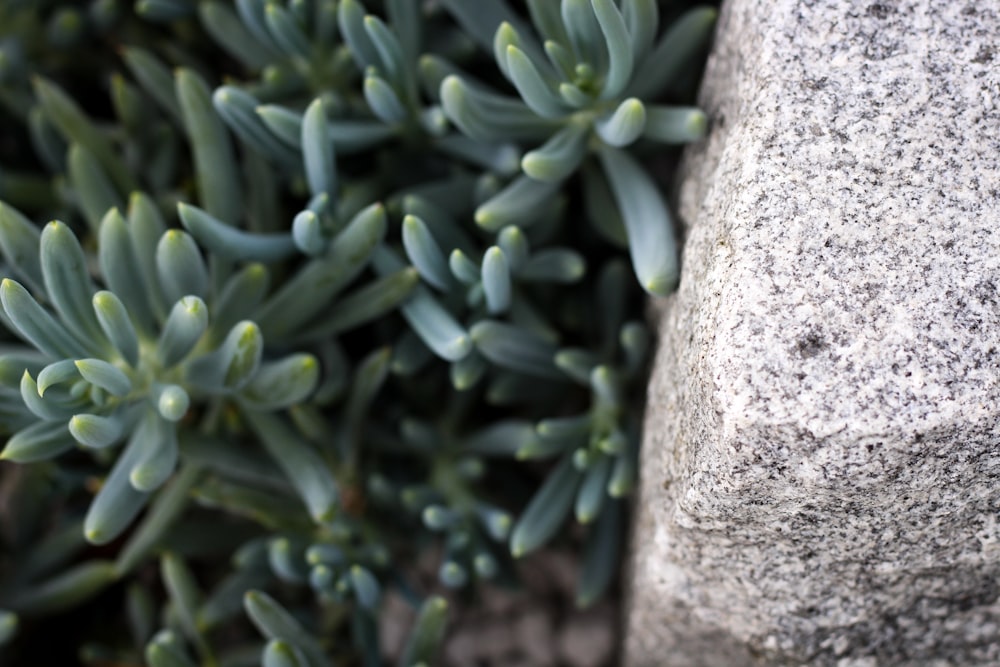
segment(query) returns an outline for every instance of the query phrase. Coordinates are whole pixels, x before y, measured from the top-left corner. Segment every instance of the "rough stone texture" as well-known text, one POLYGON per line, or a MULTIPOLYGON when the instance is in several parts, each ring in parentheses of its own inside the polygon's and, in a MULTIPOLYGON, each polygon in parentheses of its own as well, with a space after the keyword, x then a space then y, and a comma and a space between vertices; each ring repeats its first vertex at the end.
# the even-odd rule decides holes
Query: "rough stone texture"
POLYGON ((1000 665, 1000 91, 1000 4, 994 0, 733 0, 725 4, 701 99, 715 126, 709 139, 687 153, 678 202, 687 233, 681 288, 662 310, 660 347, 651 385, 632 573, 626 664, 634 667, 810 664, 842 667, 1000 665))

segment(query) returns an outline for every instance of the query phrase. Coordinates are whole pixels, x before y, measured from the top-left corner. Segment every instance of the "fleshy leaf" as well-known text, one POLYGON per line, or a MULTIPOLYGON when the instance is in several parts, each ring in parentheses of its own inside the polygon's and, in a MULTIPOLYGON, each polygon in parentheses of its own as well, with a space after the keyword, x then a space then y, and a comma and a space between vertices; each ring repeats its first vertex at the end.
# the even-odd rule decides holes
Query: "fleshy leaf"
POLYGON ((205 392, 226 393, 239 390, 251 380, 259 367, 263 350, 263 338, 259 328, 254 322, 243 321, 234 325, 219 348, 213 352, 194 359, 187 366, 187 380, 205 392))
POLYGON ((423 278, 440 290, 447 290, 453 283, 444 254, 424 221, 414 215, 406 215, 403 220, 402 235, 404 247, 408 257, 423 278))
POLYGON ((607 148, 600 152, 601 162, 626 228, 634 271, 644 289, 651 294, 662 296, 673 290, 679 277, 678 252, 673 233, 671 217, 657 187, 647 173, 624 151, 607 148))
POLYGON ((18 463, 28 463, 50 459, 74 447, 75 443, 69 433, 65 422, 37 422, 19 431, 9 438, 3 450, 0 454, 0 460, 6 460, 18 463))
POLYGON ((101 359, 86 358, 75 361, 76 367, 82 377, 88 382, 102 389, 115 396, 126 396, 132 389, 132 382, 126 374, 119 368, 101 359))
POLYGON ((43 285, 42 267, 39 259, 40 241, 40 232, 34 224, 9 204, 0 202, 0 251, 8 264, 30 287, 37 290, 43 285))
POLYGON ((591 0, 593 10, 605 39, 607 52, 609 56, 609 64, 600 98, 607 100, 617 97, 628 84, 633 71, 634 61, 631 40, 624 18, 613 0, 591 0))
POLYGON ((557 347, 526 330, 510 324, 485 319, 476 323, 470 330, 471 337, 480 353, 488 359, 500 366, 529 375, 553 378, 561 378, 562 374, 554 365, 554 358, 557 347))
POLYGON ((208 309, 204 302, 196 296, 186 296, 179 300, 172 309, 165 323, 156 347, 157 356, 164 367, 170 367, 178 363, 192 351, 208 327, 208 309))
POLYGON ((398 663, 399 667, 413 667, 419 664, 432 664, 443 640, 447 622, 448 602, 441 596, 431 596, 422 604, 410 635, 406 642, 398 663))
POLYGON ((124 420, 119 416, 107 417, 98 415, 81 413, 73 416, 69 421, 68 428, 74 439, 82 445, 94 449, 100 449, 114 444, 122 437, 124 430, 124 420))
POLYGON ((523 556, 546 543, 557 531, 570 511, 578 487, 580 475, 572 464, 572 456, 566 455, 555 470, 551 472, 542 486, 535 494, 527 507, 516 523, 511 538, 511 553, 516 558, 523 556))
POLYGON ((319 378, 320 367, 317 359, 310 354, 295 354, 278 361, 263 363, 253 379, 240 393, 240 399, 252 407, 273 410, 289 407, 302 402, 316 389, 319 378))
POLYGON ((133 433, 129 441, 89 507, 84 524, 84 534, 90 543, 98 545, 105 544, 116 538, 128 525, 143 508, 149 495, 135 490, 129 480, 130 471, 141 459, 144 444, 143 440, 149 434, 142 424, 147 423, 144 419, 133 433))
POLYGON ((573 173, 579 166, 586 154, 589 129, 586 124, 571 122, 542 146, 526 154, 520 164, 527 175, 539 181, 560 182, 573 173))
POLYGON ((375 248, 381 242, 386 230, 386 217, 384 207, 380 204, 373 204, 357 214, 343 231, 334 238, 326 254, 309 262, 296 274, 289 279, 262 307, 256 319, 269 338, 290 334, 325 308, 329 302, 366 264, 375 248))
POLYGON ((193 70, 182 68, 175 72, 175 89, 182 115, 185 130, 192 150, 199 196, 209 215, 229 221, 236 221, 241 217, 243 199, 235 155, 227 130, 213 108, 210 90, 204 80, 193 70))
POLYGON ((108 291, 99 291, 92 297, 92 305, 99 324, 104 333, 126 361, 133 367, 137 366, 139 359, 139 343, 137 334, 124 304, 116 295, 108 291))
POLYGON ((619 558, 622 548, 622 511, 621 502, 614 501, 602 511, 588 538, 584 548, 583 563, 577 584, 576 603, 578 607, 588 607, 602 595, 619 569, 619 558))
POLYGON ((595 129, 597 133, 606 144, 616 147, 622 147, 631 144, 641 136, 646 124, 646 111, 644 105, 637 98, 629 98, 621 103, 612 114, 599 119, 595 123, 595 129))
POLYGON ((491 246, 484 255, 482 266, 482 284, 488 310, 491 314, 503 313, 510 305, 512 290, 509 263, 502 249, 497 246, 491 246))
POLYGON ((301 496, 314 520, 318 522, 330 521, 337 511, 339 494, 337 484, 330 470, 315 451, 284 424, 278 417, 251 409, 242 411, 250 427, 257 433, 261 442, 301 496))
POLYGON ((559 188, 559 182, 542 182, 526 176, 519 176, 503 190, 476 209, 475 218, 477 225, 489 231, 498 231, 505 226, 515 224, 524 227, 536 222, 544 210, 543 205, 549 201, 559 188))
POLYGON ((327 659, 319 642, 304 629, 292 615, 267 594, 261 591, 251 590, 244 595, 244 607, 250 619, 260 632, 269 639, 285 641, 299 648, 307 657, 311 667, 330 667, 330 663, 327 659))
POLYGON ((253 233, 238 229, 216 218, 200 208, 184 203, 178 203, 179 218, 184 226, 201 244, 215 255, 229 259, 268 262, 275 262, 292 256, 295 252, 295 244, 288 233, 253 233))
POLYGON ((334 154, 324 107, 321 99, 316 99, 307 108, 302 119, 302 146, 305 169, 311 193, 313 196, 325 193, 332 195, 336 192, 337 182, 334 154))

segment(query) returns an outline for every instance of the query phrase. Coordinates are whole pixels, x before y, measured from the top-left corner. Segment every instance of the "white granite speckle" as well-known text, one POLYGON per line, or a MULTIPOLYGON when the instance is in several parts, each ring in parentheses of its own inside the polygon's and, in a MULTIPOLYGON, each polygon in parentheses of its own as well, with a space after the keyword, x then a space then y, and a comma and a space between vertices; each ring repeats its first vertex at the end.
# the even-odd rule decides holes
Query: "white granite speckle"
POLYGON ((651 381, 628 626, 627 663, 633 667, 760 664, 866 665, 1000 665, 1000 164, 1000 4, 969 0, 778 0, 725 2, 701 98, 714 124, 709 139, 688 152, 680 189, 679 216, 688 224, 681 287, 662 310, 660 351, 651 381))

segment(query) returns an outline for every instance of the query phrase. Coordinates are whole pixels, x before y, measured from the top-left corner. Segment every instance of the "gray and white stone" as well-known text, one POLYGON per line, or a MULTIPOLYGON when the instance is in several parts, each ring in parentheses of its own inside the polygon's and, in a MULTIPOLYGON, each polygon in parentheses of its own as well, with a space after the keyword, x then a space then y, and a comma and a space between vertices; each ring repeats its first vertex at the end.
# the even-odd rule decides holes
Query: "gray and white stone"
POLYGON ((839 667, 1000 665, 1000 207, 1000 3, 995 0, 732 0, 725 2, 700 101, 714 123, 709 139, 687 152, 678 202, 687 235, 680 291, 663 305, 660 345, 650 386, 626 634, 627 666, 833 665, 839 667))

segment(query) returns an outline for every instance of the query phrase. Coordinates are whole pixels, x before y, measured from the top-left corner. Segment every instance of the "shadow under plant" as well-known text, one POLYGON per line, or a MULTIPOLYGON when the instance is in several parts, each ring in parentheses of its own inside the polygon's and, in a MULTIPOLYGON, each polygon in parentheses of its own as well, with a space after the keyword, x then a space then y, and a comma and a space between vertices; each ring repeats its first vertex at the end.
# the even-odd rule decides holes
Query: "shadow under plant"
POLYGON ((439 584, 474 597, 477 582, 515 585, 514 560, 551 543, 569 521, 585 525, 576 602, 588 606, 603 595, 618 570, 626 498, 634 485, 650 334, 641 319, 641 291, 663 296, 676 286, 678 256, 668 207, 643 161, 668 146, 698 140, 706 129, 704 113, 682 104, 696 81, 716 12, 712 8, 666 9, 653 0, 476 1, 239 0, 40 3, 12 0, 0 6, 0 246, 3 256, 0 427, 6 435, 1 491, 0 642, 10 664, 288 665, 381 664, 377 613, 386 590, 418 610, 397 658, 401 665, 431 664, 445 631, 449 602, 414 579, 414 560, 433 552, 439 584))

